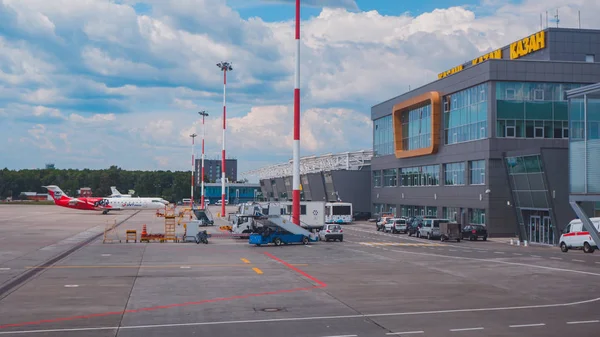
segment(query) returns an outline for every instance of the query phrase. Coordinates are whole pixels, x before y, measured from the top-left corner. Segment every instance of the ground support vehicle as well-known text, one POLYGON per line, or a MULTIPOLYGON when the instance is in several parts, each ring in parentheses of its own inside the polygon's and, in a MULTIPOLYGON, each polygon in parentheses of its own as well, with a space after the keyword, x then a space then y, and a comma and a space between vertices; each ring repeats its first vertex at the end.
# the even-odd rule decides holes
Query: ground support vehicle
MULTIPOLYGON (((582 249, 586 253, 592 253, 599 247, 594 241, 590 233, 583 225, 580 219, 573 219, 563 230, 559 241, 559 245, 562 252, 566 252, 570 249, 582 249)), ((597 231, 600 232, 600 217, 592 217, 590 220, 597 231)))
POLYGON ((461 226, 459 223, 441 222, 439 224, 439 235, 441 241, 454 240, 460 243, 461 237, 461 226))
POLYGON ((198 244, 201 242, 205 244, 208 244, 208 238, 210 237, 210 233, 209 235, 206 230, 198 232, 198 233, 196 237, 196 243, 198 244))
POLYGON ((257 228, 257 231, 249 236, 249 244, 253 244, 259 246, 272 243, 278 246, 283 244, 298 243, 307 244, 310 242, 318 241, 318 236, 314 233, 310 232, 304 228, 293 223, 277 215, 273 216, 266 216, 253 219, 261 226, 257 228))

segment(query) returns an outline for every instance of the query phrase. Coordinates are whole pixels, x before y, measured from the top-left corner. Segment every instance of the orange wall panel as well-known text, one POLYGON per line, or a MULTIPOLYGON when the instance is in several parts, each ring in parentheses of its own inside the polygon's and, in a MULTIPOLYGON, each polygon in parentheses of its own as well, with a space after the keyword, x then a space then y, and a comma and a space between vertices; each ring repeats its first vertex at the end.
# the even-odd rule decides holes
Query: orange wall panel
POLYGON ((398 158, 404 158, 428 155, 437 153, 440 141, 441 107, 441 96, 439 92, 431 91, 395 105, 393 108, 393 127, 395 156, 398 158), (431 128, 431 143, 430 147, 411 150, 402 151, 402 124, 401 117, 403 112, 427 103, 431 104, 432 123, 431 128))

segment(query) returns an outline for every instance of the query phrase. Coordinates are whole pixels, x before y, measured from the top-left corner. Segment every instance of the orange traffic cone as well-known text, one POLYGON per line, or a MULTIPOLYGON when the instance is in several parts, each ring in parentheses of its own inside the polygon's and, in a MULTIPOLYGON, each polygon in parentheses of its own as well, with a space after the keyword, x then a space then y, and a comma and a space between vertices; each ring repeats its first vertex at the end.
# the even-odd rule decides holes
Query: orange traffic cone
POLYGON ((141 236, 147 236, 148 233, 147 232, 146 224, 144 224, 142 230, 141 236))

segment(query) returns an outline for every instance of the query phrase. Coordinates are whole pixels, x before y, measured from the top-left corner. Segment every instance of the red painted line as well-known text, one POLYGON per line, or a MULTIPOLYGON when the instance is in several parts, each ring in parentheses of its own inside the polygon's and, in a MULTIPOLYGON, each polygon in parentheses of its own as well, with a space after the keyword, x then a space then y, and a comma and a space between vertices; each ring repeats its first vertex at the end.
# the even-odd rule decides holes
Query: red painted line
POLYGON ((265 252, 264 254, 305 277, 310 279, 319 285, 318 286, 298 288, 278 290, 274 291, 250 294, 226 297, 189 302, 164 305, 120 311, 116 311, 74 316, 26 322, 0 325, 0 329, 37 325, 48 323, 52 323, 77 320, 82 319, 86 319, 116 315, 121 315, 125 313, 136 313, 181 307, 226 301, 271 295, 290 293, 301 291, 306 291, 318 288, 322 288, 327 286, 325 283, 308 274, 296 267, 280 259, 269 253, 265 252))
POLYGON ((291 269, 309 279, 318 284, 317 288, 322 288, 327 286, 327 284, 321 281, 305 272, 294 266, 282 260, 267 252, 264 252, 264 254, 273 259, 281 263, 287 267, 287 268, 291 269))

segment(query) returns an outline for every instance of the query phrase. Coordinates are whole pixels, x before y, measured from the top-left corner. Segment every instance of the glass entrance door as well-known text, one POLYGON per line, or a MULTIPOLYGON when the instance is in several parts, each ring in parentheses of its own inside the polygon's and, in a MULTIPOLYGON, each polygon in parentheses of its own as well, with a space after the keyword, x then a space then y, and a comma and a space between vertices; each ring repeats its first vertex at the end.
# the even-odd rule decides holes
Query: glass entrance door
POLYGON ((541 224, 540 223, 541 221, 540 216, 530 216, 529 233, 530 242, 541 242, 540 239, 540 228, 541 224))
POLYGON ((545 238, 544 243, 550 244, 554 244, 554 229, 552 223, 551 218, 547 216, 544 216, 543 219, 542 225, 545 238))

